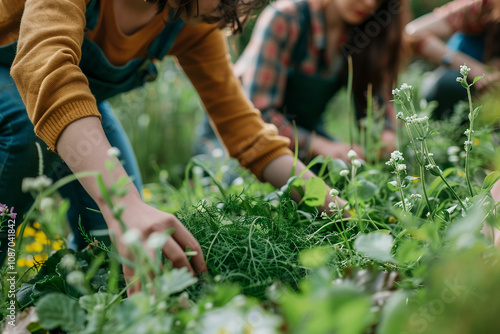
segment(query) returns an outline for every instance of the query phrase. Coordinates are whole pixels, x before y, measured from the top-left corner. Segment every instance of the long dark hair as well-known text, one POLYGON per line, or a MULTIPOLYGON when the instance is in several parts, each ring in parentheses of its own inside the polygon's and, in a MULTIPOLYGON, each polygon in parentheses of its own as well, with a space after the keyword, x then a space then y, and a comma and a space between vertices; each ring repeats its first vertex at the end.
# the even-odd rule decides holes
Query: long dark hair
MULTIPOLYGON (((218 23, 219 28, 230 27, 233 33, 237 33, 242 32, 244 23, 253 11, 261 9, 267 4, 267 0, 250 0, 246 1, 230 0, 221 0, 221 1, 218 7, 222 15, 215 17, 204 17, 202 21, 209 23, 218 23)), ((199 2, 197 0, 180 0, 180 7, 176 11, 173 20, 177 20, 184 11, 191 16, 195 13, 192 12, 199 7, 197 6, 193 6, 193 1, 199 2)), ((159 13, 163 11, 167 4, 167 0, 145 0, 152 3, 157 3, 159 13)), ((197 16, 198 14, 193 15, 197 16)))
MULTIPOLYGON (((386 99, 390 96, 390 92, 397 79, 398 72, 405 54, 404 28, 410 19, 410 12, 407 0, 385 0, 373 14, 371 18, 359 25, 348 27, 349 47, 341 46, 344 55, 351 55, 353 60, 353 91, 357 109, 358 117, 361 117, 366 106, 366 93, 368 85, 372 84, 374 94, 386 99), (360 43, 364 39, 364 43, 360 43)), ((347 66, 345 66, 344 77, 347 77, 347 66)))

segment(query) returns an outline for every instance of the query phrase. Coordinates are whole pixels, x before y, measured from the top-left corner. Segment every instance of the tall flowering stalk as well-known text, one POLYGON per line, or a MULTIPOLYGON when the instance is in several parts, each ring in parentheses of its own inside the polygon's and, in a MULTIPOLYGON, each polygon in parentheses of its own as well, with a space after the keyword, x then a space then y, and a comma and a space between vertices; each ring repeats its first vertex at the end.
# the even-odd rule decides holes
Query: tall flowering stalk
POLYGON ((410 210, 410 207, 407 207, 407 202, 405 199, 403 191, 404 186, 401 178, 406 172, 406 165, 402 163, 404 160, 403 155, 400 151, 395 151, 391 153, 390 160, 385 163, 394 169, 393 173, 396 174, 396 187, 400 193, 402 206, 403 210, 406 212, 410 210))
POLYGON ((473 130, 474 120, 478 113, 481 108, 481 105, 475 109, 473 107, 471 93, 471 87, 480 79, 485 76, 476 77, 471 84, 468 84, 467 78, 469 73, 471 69, 464 65, 460 66, 460 73, 463 77, 457 77, 457 82, 461 83, 461 84, 467 91, 469 106, 470 111, 468 116, 470 123, 470 127, 463 133, 467 136, 467 140, 464 143, 464 148, 466 153, 465 164, 465 171, 466 179, 471 198, 474 194, 470 179, 470 170, 469 166, 470 162, 470 152, 473 147, 473 130))
POLYGON ((422 185, 422 190, 429 212, 433 212, 427 193, 425 186, 425 169, 429 170, 432 175, 439 176, 449 189, 452 194, 458 201, 463 209, 466 210, 466 208, 454 190, 442 175, 442 170, 438 167, 433 158, 433 153, 431 153, 427 145, 426 138, 433 133, 430 129, 427 115, 420 118, 416 111, 412 100, 413 96, 413 86, 403 83, 401 87, 392 91, 395 103, 401 106, 402 112, 397 113, 397 118, 403 121, 409 137, 411 147, 415 153, 416 158, 419 165, 419 172, 422 185))

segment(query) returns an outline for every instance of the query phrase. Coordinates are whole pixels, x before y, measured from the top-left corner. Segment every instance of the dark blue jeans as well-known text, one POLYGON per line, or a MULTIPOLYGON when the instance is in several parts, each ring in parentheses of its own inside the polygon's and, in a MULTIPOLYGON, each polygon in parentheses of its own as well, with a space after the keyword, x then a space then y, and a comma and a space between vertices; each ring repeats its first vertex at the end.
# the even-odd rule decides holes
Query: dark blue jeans
MULTIPOLYGON (((61 160, 58 155, 47 149, 46 145, 34 134, 34 128, 29 118, 24 105, 7 67, 0 66, 0 202, 14 208, 18 215, 16 220, 18 224, 23 221, 23 216, 35 200, 30 193, 22 193, 21 186, 24 177, 36 177, 38 173, 39 160, 35 142, 39 142, 42 148, 44 168, 43 173, 55 181, 71 173, 70 169, 61 160)), ((70 248, 81 249, 87 245, 78 230, 78 221, 80 216, 82 224, 87 232, 108 229, 102 215, 91 211, 86 208, 98 209, 96 204, 83 188, 77 180, 59 189, 60 194, 71 201, 71 206, 68 212, 68 219, 74 236, 70 241, 70 248)), ((141 189, 142 183, 137 161, 127 137, 123 129, 113 114, 109 104, 104 102, 97 105, 102 117, 102 125, 110 143, 121 151, 120 159, 123 163, 126 171, 132 177, 137 188, 141 189)), ((0 235, 1 248, 0 255, 0 265, 4 261, 7 242, 5 242, 7 236, 5 229, 0 235)))

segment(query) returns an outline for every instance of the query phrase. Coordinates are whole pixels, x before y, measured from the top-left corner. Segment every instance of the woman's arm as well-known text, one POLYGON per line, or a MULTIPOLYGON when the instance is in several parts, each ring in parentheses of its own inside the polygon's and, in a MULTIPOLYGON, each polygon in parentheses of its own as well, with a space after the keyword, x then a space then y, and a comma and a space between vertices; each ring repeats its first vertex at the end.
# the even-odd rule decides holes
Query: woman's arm
MULTIPOLYGON (((481 14, 483 10, 483 0, 455 0, 411 22, 406 26, 405 31, 412 39, 412 46, 414 51, 419 55, 437 64, 447 64, 449 67, 459 69, 459 67, 465 63, 471 68, 470 77, 472 78, 484 74, 488 72, 485 64, 461 52, 451 52, 448 48, 444 41, 450 38, 454 33, 467 27, 477 18, 476 24, 480 25, 484 24, 481 14)), ((482 83, 477 82, 479 89, 482 83)))
MULTIPOLYGON (((74 173, 85 171, 96 171, 102 173, 108 186, 112 182, 105 167, 105 162, 110 145, 103 131, 95 99, 90 91, 87 79, 78 66, 81 55, 80 47, 84 38, 86 0, 26 0, 18 42, 18 51, 11 72, 35 128, 35 132, 48 144, 51 149, 56 150, 74 173)), ((138 229, 144 243, 152 232, 162 232, 172 226, 176 231, 163 247, 164 254, 177 266, 186 266, 192 271, 205 271, 205 265, 199 245, 190 234, 174 216, 157 210, 145 204, 141 199, 137 190, 130 182, 128 194, 122 199, 126 207, 122 217, 126 227, 138 229), (186 245, 198 252, 196 259, 192 258, 191 267, 184 252, 186 245)), ((85 189, 98 205, 112 234, 122 256, 131 257, 127 249, 123 244, 121 238, 123 231, 111 213, 111 209, 103 199, 94 177, 88 177, 80 180, 85 189)), ((125 171, 118 162, 119 167, 114 173, 115 180, 121 176, 127 176, 125 171)), ((127 278, 132 278, 132 270, 124 266, 124 272, 127 278)), ((133 292, 136 286, 128 291, 133 292)))
MULTIPOLYGON (((271 182, 275 187, 280 187, 286 184, 293 166, 294 158, 288 147, 290 141, 278 135, 275 126, 264 123, 258 110, 254 108, 244 95, 238 80, 234 77, 227 53, 225 37, 222 32, 206 25, 201 25, 196 27, 184 27, 184 36, 180 36, 173 48, 172 53, 177 56, 179 62, 197 90, 230 155, 238 159, 243 167, 247 168, 261 180, 271 182)), ((296 167, 296 174, 300 173, 306 167, 298 160, 296 167)), ((328 194, 325 206, 319 209, 324 210, 333 199, 328 194)), ((311 171, 307 171, 303 177, 307 179, 314 175, 311 171)), ((294 199, 299 200, 296 193, 294 199)))
MULTIPOLYGON (((139 231, 144 246, 154 258, 154 253, 146 245, 147 238, 154 232, 162 233, 171 228, 175 230, 162 249, 166 257, 172 262, 175 267, 186 267, 192 272, 205 272, 206 268, 201 249, 198 243, 190 233, 175 216, 156 209, 144 203, 133 183, 129 182, 126 186, 128 191, 126 195, 120 199, 120 204, 124 204, 125 208, 121 217, 127 227, 139 231), (187 246, 198 254, 191 258, 191 265, 184 252, 187 246)), ((111 147, 104 133, 99 118, 95 117, 86 117, 73 122, 65 128, 57 143, 57 149, 61 157, 74 173, 85 171, 93 171, 100 172, 107 186, 121 177, 127 175, 123 167, 116 160, 117 167, 110 176, 105 166, 108 151, 111 147)), ((121 226, 114 217, 110 208, 104 199, 98 187, 95 176, 78 179, 82 185, 98 206, 111 232, 112 240, 117 244, 120 255, 130 258, 131 256, 126 245, 123 244, 122 238, 123 232, 121 226)), ((127 278, 133 278, 133 271, 130 267, 124 266, 124 273, 127 278)), ((139 289, 140 284, 129 288, 129 294, 139 289)))

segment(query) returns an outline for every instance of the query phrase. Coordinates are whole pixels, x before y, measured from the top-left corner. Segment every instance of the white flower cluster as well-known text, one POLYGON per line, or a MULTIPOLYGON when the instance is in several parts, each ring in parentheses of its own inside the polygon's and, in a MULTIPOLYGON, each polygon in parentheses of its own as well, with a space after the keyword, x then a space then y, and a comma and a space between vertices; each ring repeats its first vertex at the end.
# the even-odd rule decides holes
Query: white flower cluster
POLYGON ((107 150, 107 156, 110 158, 114 158, 118 157, 121 153, 120 150, 116 147, 111 147, 111 148, 107 150))
POLYGON ((425 122, 429 120, 428 116, 418 117, 417 115, 414 115, 407 117, 404 121, 409 124, 420 124, 425 122))
POLYGON ((354 150, 350 150, 347 154, 347 155, 350 160, 354 160, 357 156, 357 154, 354 150))
MULTIPOLYGON (((471 132, 471 130, 470 129, 466 129, 468 130, 465 130, 464 134, 468 137, 471 132)), ((473 132, 474 134, 474 130, 472 130, 472 134, 473 132)))
POLYGON ((409 102, 412 98, 413 92, 413 86, 403 83, 400 88, 401 89, 397 89, 397 88, 392 90, 392 93, 396 99, 401 100, 403 99, 403 93, 406 98, 409 102))
POLYGON ((455 146, 451 146, 447 148, 448 160, 453 163, 458 162, 459 162, 459 158, 458 153, 461 151, 459 147, 455 146))
POLYGON ((466 66, 466 64, 460 66, 460 74, 464 76, 464 77, 468 77, 467 76, 469 73, 471 69, 466 66))
POLYGON ((470 151, 472 149, 473 143, 472 141, 466 140, 464 143, 464 147, 465 151, 470 151))
POLYGON ((23 192, 27 192, 32 191, 40 192, 49 187, 52 183, 52 179, 51 179, 44 175, 42 175, 35 178, 24 178, 22 182, 22 186, 21 187, 23 192))
POLYGON ((439 166, 436 165, 432 163, 429 164, 424 167, 429 170, 433 175, 437 176, 442 174, 442 171, 439 166))
POLYGON ((399 151, 395 150, 391 154, 390 160, 386 162, 386 165, 393 166, 395 170, 397 173, 402 172, 406 173, 406 164, 403 164, 404 159, 403 154, 399 151))
POLYGON ((403 154, 399 151, 395 150, 397 151, 393 151, 390 156, 390 160, 385 164, 389 165, 394 165, 400 163, 405 160, 404 159, 403 154))
POLYGON ((349 174, 349 170, 345 169, 343 171, 342 169, 339 173, 339 175, 343 177, 347 177, 349 174))

